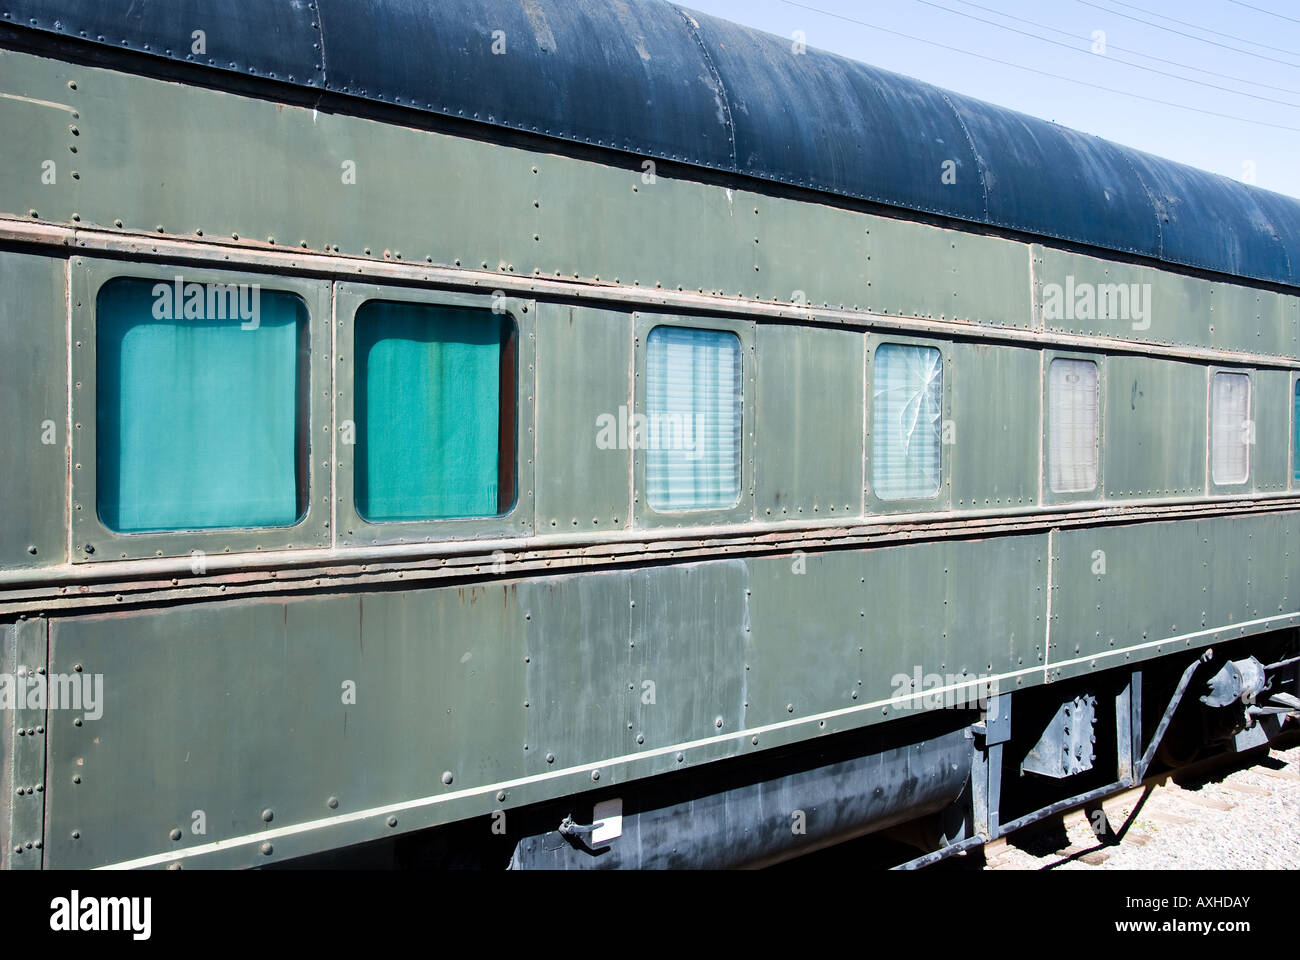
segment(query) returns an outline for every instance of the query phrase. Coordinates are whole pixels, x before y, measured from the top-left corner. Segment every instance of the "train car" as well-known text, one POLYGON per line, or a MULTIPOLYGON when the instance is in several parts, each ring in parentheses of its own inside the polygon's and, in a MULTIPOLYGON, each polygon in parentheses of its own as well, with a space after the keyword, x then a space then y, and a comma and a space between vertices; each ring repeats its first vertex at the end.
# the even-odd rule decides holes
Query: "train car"
POLYGON ((0 20, 0 863, 4 868, 243 868, 342 864, 551 868, 762 866, 886 830, 915 848, 899 865, 924 866, 1207 753, 1258 748, 1296 728, 1300 561, 1300 203, 658 0, 2 0, 0 20))

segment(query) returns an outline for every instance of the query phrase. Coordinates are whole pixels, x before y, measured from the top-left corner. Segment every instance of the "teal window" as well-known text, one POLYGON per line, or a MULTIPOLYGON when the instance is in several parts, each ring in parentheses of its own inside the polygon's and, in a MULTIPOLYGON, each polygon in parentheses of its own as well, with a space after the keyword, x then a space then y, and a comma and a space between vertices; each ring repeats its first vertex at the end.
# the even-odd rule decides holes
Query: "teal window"
POLYGON ((1292 445, 1293 455, 1293 479, 1300 484, 1300 379, 1295 384, 1293 404, 1293 441, 1292 445))
POLYGON ((359 515, 370 523, 496 516, 508 513, 514 504, 515 416, 515 329, 511 317, 486 309, 369 300, 355 314, 355 502, 359 515))
POLYGON ((741 490, 742 436, 741 342, 734 333, 662 325, 651 330, 646 343, 646 418, 635 444, 646 451, 646 484, 648 505, 656 511, 671 512, 727 508, 739 502, 741 490))
POLYGON ((109 530, 127 532, 291 526, 304 514, 306 505, 308 348, 306 307, 299 297, 254 286, 153 281, 121 278, 102 286, 96 302, 96 479, 98 516, 109 530))
POLYGON ((933 498, 939 493, 941 485, 942 418, 942 356, 938 349, 896 344, 882 344, 875 352, 873 375, 872 473, 874 494, 881 500, 909 500, 933 498))

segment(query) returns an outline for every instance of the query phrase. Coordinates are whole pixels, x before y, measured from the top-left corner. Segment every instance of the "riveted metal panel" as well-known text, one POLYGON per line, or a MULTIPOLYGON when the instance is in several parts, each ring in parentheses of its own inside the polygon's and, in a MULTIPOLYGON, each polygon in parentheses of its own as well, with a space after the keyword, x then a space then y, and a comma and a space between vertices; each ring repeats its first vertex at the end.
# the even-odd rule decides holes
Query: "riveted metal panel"
POLYGON ((630 314, 576 306, 540 304, 537 315, 537 445, 536 494, 538 530, 543 533, 624 529, 631 525, 631 452, 629 431, 632 402, 632 322, 630 314))
POLYGON ((6 678, 6 702, 0 710, 0 869, 39 869, 43 863, 45 798, 47 785, 46 766, 47 724, 52 713, 56 722, 62 722, 66 715, 61 710, 50 711, 50 697, 36 698, 47 681, 47 622, 42 616, 0 625, 0 674, 6 678))
POLYGON ((71 474, 73 562, 99 562, 157 556, 202 555, 236 551, 328 545, 331 541, 330 497, 333 455, 330 429, 333 343, 329 282, 246 272, 230 272, 170 265, 128 263, 73 256, 70 277, 72 404, 71 474), (163 284, 248 284, 270 291, 282 291, 299 297, 305 313, 310 358, 305 423, 309 434, 303 469, 307 482, 304 515, 291 526, 258 529, 238 528, 129 534, 112 531, 99 519, 96 460, 97 406, 97 301, 101 287, 117 278, 139 278, 163 284))
POLYGON ((1140 357, 1114 356, 1107 358, 1105 429, 1103 452, 1107 498, 1164 497, 1205 493, 1208 391, 1206 366, 1140 357))
MULTIPOLYGON (((118 73, 3 51, 16 87, 54 107, 4 100, 16 109, 63 115, 69 105, 79 113, 75 138, 58 122, 38 154, 70 152, 80 180, 65 170, 55 187, 41 186, 38 166, 1 182, 0 209, 22 218, 43 206, 41 216, 116 229, 230 240, 283 248, 308 247, 403 262, 424 261, 499 272, 607 282, 862 308, 881 313, 1030 328, 1034 315, 1027 247, 1018 242, 737 190, 659 174, 635 160, 598 163, 118 73), (66 87, 73 72, 78 90, 66 87)), ((1061 319, 1048 327, 1175 344, 1213 344, 1241 349, 1292 349, 1298 314, 1295 299, 1248 291, 1262 320, 1212 323, 1209 282, 1037 247, 1040 315, 1043 283, 1083 282, 1151 284, 1150 310, 1145 317, 1109 322, 1061 319), (1281 308, 1284 341, 1273 326, 1281 308)))
POLYGON ((977 152, 988 195, 987 222, 1121 250, 1150 253, 1159 249, 1159 229, 1149 194, 1122 147, 1039 118, 1013 112, 958 94, 948 96, 977 152))
POLYGON ((862 333, 802 327, 759 325, 756 336, 758 374, 756 380, 756 417, 763 427, 756 458, 756 516, 761 520, 820 520, 860 516, 863 508, 864 474, 864 370, 866 338, 862 333))
POLYGON ((952 459, 952 505, 956 508, 1024 507, 1038 502, 1041 423, 1039 404, 1040 351, 975 343, 955 343, 952 348, 952 368, 959 372, 953 383, 953 421, 948 452, 952 459))
POLYGON ((1168 261, 1228 273, 1294 283, 1297 279, 1295 264, 1290 261, 1284 236, 1273 222, 1275 212, 1283 225, 1295 220, 1285 216, 1275 197, 1235 180, 1138 151, 1125 151, 1126 157, 1151 194, 1153 211, 1159 221, 1159 257, 1168 261))
POLYGON ((759 296, 766 300, 804 305, 865 309, 873 300, 873 266, 870 260, 870 231, 880 218, 856 212, 820 206, 815 222, 808 221, 809 204, 795 200, 736 192, 737 212, 741 224, 753 228, 747 240, 755 259, 751 274, 759 296))
POLYGON ((1035 309, 1049 331, 1106 336, 1120 339, 1169 344, 1208 344, 1212 335, 1211 284, 1207 281, 1177 275, 1149 267, 1115 262, 1035 245, 1034 250, 1039 263, 1035 272, 1035 309), (1111 308, 1104 312, 1099 305, 1111 294, 1111 308))
POLYGON ((347 545, 393 543, 526 535, 534 530, 534 467, 535 451, 534 414, 536 301, 505 297, 454 293, 358 283, 334 284, 333 315, 335 367, 333 416, 339 436, 335 445, 337 463, 335 505, 337 542, 347 545), (389 522, 369 522, 360 515, 355 498, 356 446, 343 440, 349 423, 356 430, 355 359, 355 314, 365 303, 376 300, 477 309, 496 322, 491 313, 501 313, 513 324, 516 348, 515 371, 514 503, 499 516, 389 522))
MULTIPOLYGON (((59 100, 77 109, 80 119, 63 121, 44 153, 57 148, 61 185, 66 179, 76 194, 61 208, 49 210, 54 219, 68 220, 75 210, 82 225, 266 244, 288 249, 303 247, 414 261, 425 259, 505 270, 533 253, 536 186, 531 153, 382 123, 88 67, 69 68, 58 62, 4 51, 5 75, 22 77, 20 89, 62 90, 59 100), (74 163, 80 179, 71 181, 64 158, 74 163), (65 132, 68 121, 79 128, 75 139, 65 132), (78 89, 70 92, 64 78, 73 77, 78 89)), ((41 187, 39 165, 30 176, 0 182, 0 209, 25 217, 31 207, 56 203, 55 187, 41 187)))
POLYGON ((533 658, 527 669, 529 769, 545 770, 612 757, 626 756, 743 730, 747 726, 744 705, 744 661, 748 634, 746 613, 748 568, 738 560, 560 578, 521 584, 518 600, 527 617, 527 653, 533 658))
POLYGON ((517 272, 635 284, 650 291, 663 289, 753 296, 762 276, 755 269, 756 204, 739 192, 656 174, 653 165, 624 168, 534 153, 528 201, 529 209, 519 224, 527 228, 526 249, 518 255, 528 267, 517 272))
MULTIPOLYGON (((52 671, 69 671, 79 662, 87 673, 103 675, 103 715, 76 727, 70 719, 52 726, 50 741, 49 864, 58 867, 103 865, 145 856, 183 853, 188 848, 500 780, 519 770, 525 756, 524 621, 512 584, 433 591, 204 606, 58 622, 52 627, 52 671)), ((255 843, 236 852, 246 865, 266 859, 255 843)), ((392 830, 376 816, 362 825, 372 838, 392 830)), ((401 829, 418 825, 404 814, 401 829)))
POLYGON ((0 357, 4 357, 5 371, 0 380, 0 449, 7 464, 0 472, 0 566, 8 568, 53 565, 67 560, 67 489, 68 477, 66 260, 0 251, 0 357))
POLYGON ((947 216, 1279 283, 1295 283, 1300 207, 1291 200, 871 67, 665 3, 623 0, 603 6, 526 0, 488 5, 476 0, 424 4, 411 0, 382 0, 359 11, 339 0, 314 3, 211 4, 77 0, 7 0, 3 21, 30 30, 33 42, 47 31, 211 67, 213 83, 229 82, 232 71, 248 74, 504 127, 947 216), (202 48, 193 24, 211 24, 210 49, 202 48))
POLYGON ((633 2, 582 4, 556 0, 507 0, 486 5, 480 0, 441 0, 435 5, 416 0, 395 0, 374 4, 363 18, 345 0, 320 0, 327 35, 328 87, 333 90, 571 140, 711 166, 732 165, 731 124, 722 104, 725 96, 679 12, 671 4, 633 2))
POLYGON ((84 155, 76 152, 84 146, 80 135, 85 124, 79 92, 71 87, 80 71, 74 66, 0 50, 0 128, 5 131, 5 162, 0 165, 0 210, 15 217, 70 223, 82 190, 84 155))
POLYGON ((3 19, 42 31, 233 72, 266 77, 309 86, 321 86, 324 77, 320 44, 321 36, 314 3, 303 0, 206 0, 201 4, 177 3, 171 0, 5 0, 3 19))
POLYGON ((1050 680, 1057 680, 1204 646, 1248 634, 1300 623, 1290 582, 1300 556, 1291 547, 1300 532, 1294 513, 1265 516, 1217 518, 1105 528, 1056 531, 1054 539, 1050 680))
POLYGON ((1211 326, 1207 342, 1222 349, 1247 351, 1265 355, 1296 356, 1296 330, 1288 315, 1291 298, 1269 291, 1216 282, 1211 285, 1211 326))
POLYGON ((921 318, 964 321, 1026 329, 1034 324, 1030 283, 1029 251, 1026 245, 993 237, 969 234, 903 220, 872 218, 867 239, 870 288, 867 303, 872 312, 921 318))
MULTIPOLYGON (((933 677, 943 677, 945 686, 958 686, 984 677, 1005 691, 1040 682, 1046 617, 1047 536, 1041 535, 972 542, 915 544, 856 552, 827 552, 751 561, 750 621, 753 629, 746 676, 750 723, 752 727, 833 711, 845 711, 859 723, 879 722, 912 712, 913 681, 919 671, 922 688, 934 689, 933 677), (1008 602, 1006 583, 1017 583, 1014 602, 1008 602)), ((819 731, 836 728, 829 719, 819 731)))

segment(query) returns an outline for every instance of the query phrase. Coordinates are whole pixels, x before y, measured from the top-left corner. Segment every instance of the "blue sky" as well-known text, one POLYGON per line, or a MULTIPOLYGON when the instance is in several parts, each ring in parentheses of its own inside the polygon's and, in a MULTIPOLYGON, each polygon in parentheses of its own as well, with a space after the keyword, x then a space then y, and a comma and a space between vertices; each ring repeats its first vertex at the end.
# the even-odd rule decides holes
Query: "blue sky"
POLYGON ((1150 152, 1300 198, 1300 2, 1286 0, 900 0, 678 0, 684 6, 787 37, 802 30, 809 44, 1150 152))

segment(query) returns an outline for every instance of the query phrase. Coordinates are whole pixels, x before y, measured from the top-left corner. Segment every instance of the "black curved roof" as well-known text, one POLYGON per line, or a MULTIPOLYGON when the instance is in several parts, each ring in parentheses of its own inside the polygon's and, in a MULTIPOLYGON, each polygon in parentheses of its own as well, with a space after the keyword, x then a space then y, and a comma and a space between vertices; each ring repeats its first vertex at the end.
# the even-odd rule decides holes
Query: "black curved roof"
POLYGON ((1246 278, 1300 287, 1300 202, 827 53, 794 53, 792 42, 656 0, 0 0, 0 21, 164 57, 559 138, 1086 245, 1246 278), (205 31, 206 54, 193 54, 194 30, 205 31), (955 163, 956 184, 943 183, 945 162, 955 163))

